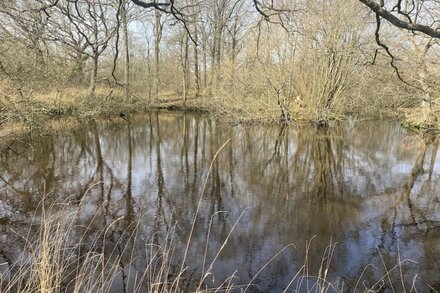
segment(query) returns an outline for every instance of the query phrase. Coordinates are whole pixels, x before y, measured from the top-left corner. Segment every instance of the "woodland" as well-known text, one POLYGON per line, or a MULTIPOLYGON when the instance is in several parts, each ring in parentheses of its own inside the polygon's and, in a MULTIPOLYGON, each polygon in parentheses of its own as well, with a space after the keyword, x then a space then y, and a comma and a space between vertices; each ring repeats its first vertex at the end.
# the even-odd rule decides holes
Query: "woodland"
POLYGON ((3 129, 18 123, 31 131, 44 128, 50 118, 63 116, 92 117, 103 115, 124 115, 129 112, 155 108, 198 110, 209 112, 212 116, 233 122, 268 123, 310 122, 326 125, 333 120, 356 119, 399 118, 408 127, 434 132, 438 127, 440 89, 439 76, 440 1, 408 0, 311 1, 299 0, 169 0, 151 2, 136 0, 3 0, 0 5, 0 124, 3 129))

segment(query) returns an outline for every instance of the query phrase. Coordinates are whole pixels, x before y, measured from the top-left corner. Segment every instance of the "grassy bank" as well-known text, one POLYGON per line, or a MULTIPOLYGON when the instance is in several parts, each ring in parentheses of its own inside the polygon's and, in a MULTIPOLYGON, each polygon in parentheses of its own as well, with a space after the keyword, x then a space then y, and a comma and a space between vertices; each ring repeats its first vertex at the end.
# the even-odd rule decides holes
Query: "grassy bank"
MULTIPOLYGON (((185 101, 177 94, 163 93, 159 99, 150 99, 141 97, 141 94, 132 96, 128 101, 124 99, 122 90, 113 90, 105 87, 99 89, 94 97, 90 97, 87 89, 65 89, 61 91, 51 91, 47 93, 28 93, 28 98, 22 98, 18 97, 5 99, 0 102, 0 126, 7 126, 19 123, 31 130, 40 130, 47 125, 47 120, 64 117, 73 117, 81 119, 93 118, 105 116, 110 117, 122 115, 134 112, 155 109, 165 109, 173 111, 198 111, 209 113, 212 117, 235 123, 240 122, 279 123, 280 117, 279 106, 269 98, 265 100, 253 98, 221 98, 214 96, 195 97, 191 96, 185 101)), ((301 113, 301 109, 293 107, 294 113, 291 118, 295 121, 307 121, 306 113, 301 113)))
POLYGON ((62 91, 49 91, 43 94, 30 91, 8 96, 0 101, 0 148, 7 146, 10 142, 28 135, 43 135, 51 132, 54 130, 60 130, 65 126, 67 130, 72 125, 76 125, 94 119, 105 117, 119 117, 137 111, 143 111, 152 107, 150 102, 140 99, 135 99, 125 102, 122 97, 122 91, 114 90, 106 88, 99 88, 95 96, 90 98, 86 89, 66 89, 62 91), (63 123, 56 123, 59 121, 63 123))
MULTIPOLYGON (((0 147, 7 147, 10 142, 28 135, 42 135, 50 133, 56 130, 68 129, 72 126, 98 119, 125 119, 128 114, 153 110, 188 111, 205 112, 215 119, 231 123, 280 123, 279 111, 277 105, 272 105, 263 101, 249 100, 244 99, 240 100, 221 99, 210 97, 189 97, 185 103, 182 98, 172 94, 163 93, 160 99, 149 99, 133 96, 128 100, 124 99, 122 89, 117 90, 100 87, 94 97, 90 97, 87 89, 65 89, 61 91, 50 91, 44 94, 31 91, 21 94, 11 95, 0 101, 0 147)), ((295 114, 295 121, 306 120, 295 114)))
MULTIPOLYGON (((88 90, 79 88, 67 88, 62 90, 42 92, 31 91, 16 93, 0 100, 0 148, 7 147, 9 143, 15 139, 28 135, 41 135, 62 129, 64 124, 66 130, 70 125, 87 122, 93 119, 126 119, 127 114, 157 109, 164 109, 172 111, 192 111, 203 112, 220 121, 236 124, 243 123, 275 124, 286 123, 321 123, 316 118, 315 109, 298 99, 289 102, 288 107, 281 107, 272 96, 243 96, 239 97, 224 95, 223 96, 206 93, 199 97, 190 94, 186 101, 175 93, 162 93, 160 99, 153 99, 143 98, 141 93, 131 96, 129 100, 125 100, 123 88, 113 89, 106 87, 99 87, 94 97, 90 97, 88 90), (56 123, 60 120, 64 123, 56 123)), ((404 127, 421 133, 438 134, 440 127, 440 107, 436 106, 423 108, 416 104, 411 107, 396 107, 390 104, 386 107, 366 106, 330 112, 326 114, 328 121, 343 120, 349 116, 356 119, 396 118, 401 120, 404 127)))
POLYGON ((433 105, 429 105, 417 107, 413 109, 407 110, 402 118, 402 126, 410 130, 423 134, 434 135, 440 135, 440 105, 434 104, 433 105))

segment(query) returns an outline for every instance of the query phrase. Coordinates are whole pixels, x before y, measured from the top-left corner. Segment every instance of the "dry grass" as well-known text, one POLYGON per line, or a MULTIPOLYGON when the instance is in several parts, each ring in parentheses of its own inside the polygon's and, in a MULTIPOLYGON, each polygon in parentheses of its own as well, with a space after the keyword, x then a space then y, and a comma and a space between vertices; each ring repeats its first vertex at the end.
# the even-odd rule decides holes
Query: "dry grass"
POLYGON ((405 109, 405 119, 403 123, 404 126, 410 129, 422 132, 422 133, 439 134, 440 132, 440 105, 436 103, 432 103, 430 106, 423 103, 418 107, 410 109, 405 109))
MULTIPOLYGON (((142 218, 127 222, 124 215, 104 225, 100 219, 100 211, 95 212, 93 218, 85 223, 80 217, 84 208, 84 200, 90 190, 100 183, 91 186, 80 200, 49 202, 51 196, 43 196, 38 209, 35 213, 28 234, 23 236, 24 244, 23 251, 14 264, 9 264, 9 269, 3 270, 0 276, 0 292, 7 292, 113 292, 115 283, 122 280, 124 292, 219 292, 252 291, 258 286, 255 282, 260 274, 286 250, 296 246, 292 243, 287 245, 266 262, 252 277, 248 283, 236 283, 235 272, 216 287, 209 287, 205 281, 212 276, 214 268, 246 210, 244 210, 232 226, 228 234, 212 259, 208 261, 207 256, 209 239, 213 229, 212 218, 207 233, 207 240, 200 275, 193 275, 188 272, 188 252, 192 244, 192 237, 201 207, 203 195, 213 163, 227 141, 216 153, 208 171, 191 225, 187 241, 182 250, 178 250, 177 241, 176 224, 161 232, 156 230, 154 237, 143 240, 141 233, 141 223, 146 222, 142 218), (132 270, 131 266, 140 261, 143 265, 141 270, 132 270)), ((344 283, 332 281, 329 274, 336 244, 331 242, 323 253, 319 268, 315 272, 310 264, 309 252, 313 238, 306 245, 304 264, 299 268, 286 287, 284 292, 345 292, 344 283)), ((388 268, 383 261, 384 274, 373 284, 361 283, 362 277, 366 271, 375 266, 366 266, 352 292, 380 292, 386 287, 390 288, 396 293, 391 276, 398 273, 402 281, 402 292, 417 292, 414 285, 410 288, 406 288, 403 282, 402 269, 403 265, 411 260, 402 260, 399 252, 395 267, 388 268)), ((103 203, 100 210, 105 208, 103 203)))
MULTIPOLYGON (((177 271, 172 269, 176 256, 175 238, 176 234, 176 226, 171 226, 160 242, 153 241, 144 243, 142 248, 133 246, 134 240, 139 240, 139 222, 131 224, 117 239, 112 238, 112 230, 123 218, 116 219, 98 231, 93 231, 93 241, 90 242, 90 233, 94 226, 93 221, 86 226, 81 226, 77 220, 82 210, 81 203, 72 209, 71 202, 52 204, 45 208, 44 199, 41 204, 41 213, 36 214, 33 225, 37 225, 35 232, 31 232, 25 237, 26 245, 19 259, 10 266, 10 270, 0 275, 1 281, 0 292, 94 292, 111 292, 115 290, 114 284, 121 281, 128 292, 212 292, 253 291, 258 275, 266 269, 268 265, 277 260, 285 250, 294 247, 294 243, 286 246, 276 254, 246 283, 234 283, 234 273, 217 287, 208 287, 205 282, 207 277, 212 277, 213 268, 239 222, 241 216, 236 221, 214 258, 208 263, 205 252, 202 271, 199 276, 189 276, 187 270, 186 251, 179 251, 181 262, 177 271), (130 269, 130 265, 139 259, 139 251, 144 251, 144 271, 135 271, 130 269), (106 241, 110 239, 114 242, 113 246, 106 245, 106 241), (189 286, 187 278, 191 278, 189 286), (76 233, 84 230, 82 234, 76 233)), ((343 283, 330 281, 329 273, 336 244, 330 244, 323 253, 321 265, 317 271, 312 271, 308 254, 313 239, 307 243, 304 263, 286 286, 284 292, 347 292, 343 283)), ((384 265, 384 274, 377 282, 368 286, 361 282, 363 273, 375 266, 367 266, 355 286, 350 292, 379 292, 392 283, 391 276, 402 271, 402 266, 410 260, 398 260, 395 266, 388 268, 384 265)), ((402 288, 406 292, 418 292, 415 288, 402 288)), ((391 286, 393 292, 399 292, 400 290, 391 286)), ((191 243, 191 235, 187 244, 187 250, 191 243)))
MULTIPOLYGON (((85 232, 78 237, 77 230, 88 231, 93 228, 93 223, 89 223, 86 227, 79 226, 77 220, 81 211, 81 203, 76 207, 72 209, 69 202, 49 205, 46 209, 44 199, 41 204, 41 214, 35 215, 33 224, 38 226, 35 234, 31 232, 25 237, 26 245, 19 259, 11 266, 9 271, 1 275, 1 292, 63 292, 67 290, 73 292, 111 292, 114 284, 118 281, 123 270, 138 257, 134 247, 130 247, 131 240, 138 238, 138 224, 134 224, 126 229, 125 234, 128 238, 122 236, 116 240, 114 247, 108 247, 105 243, 110 236, 112 228, 118 224, 123 218, 116 219, 101 230, 95 232, 94 243, 88 243, 88 236, 85 232)), ((161 242, 146 242, 143 248, 145 252, 145 264, 144 271, 136 272, 134 276, 126 276, 122 278, 133 283, 125 284, 131 288, 130 292, 182 292, 188 290, 187 278, 186 254, 191 242, 190 235, 178 272, 172 272, 171 267, 173 263, 174 249, 175 225, 166 234, 161 242)), ((199 279, 193 279, 192 292, 230 292, 236 289, 242 289, 247 290, 252 288, 252 283, 266 266, 261 269, 249 283, 240 285, 232 284, 233 276, 229 277, 219 286, 215 288, 206 287, 204 282, 212 273, 213 268, 234 229, 232 229, 212 261, 208 263, 205 258, 203 271, 199 279)), ((326 292, 332 285, 324 279, 328 268, 324 267, 317 277, 318 282, 314 286, 323 287, 319 292, 326 292)), ((268 264, 281 254, 289 245, 272 258, 268 264)), ((308 268, 302 267, 299 273, 303 273, 308 268)), ((309 275, 306 279, 314 279, 309 275)), ((239 223, 237 219, 234 228, 239 223)))
POLYGON ((188 101, 187 106, 208 112, 211 116, 219 120, 237 123, 241 122, 246 123, 251 123, 255 122, 264 123, 277 123, 280 119, 280 112, 278 107, 274 101, 269 99, 249 97, 237 97, 225 95, 218 95, 210 97, 204 97, 188 101))
POLYGON ((12 87, 0 84, 0 90, 3 94, 3 98, 0 101, 0 126, 3 130, 0 134, 0 138, 4 140, 14 134, 17 128, 24 129, 18 133, 35 133, 40 134, 50 130, 51 123, 48 123, 51 119, 63 117, 88 118, 95 118, 101 116, 115 116, 139 110, 143 110, 149 107, 149 103, 144 100, 134 98, 129 102, 124 101, 122 89, 118 88, 112 89, 104 86, 97 88, 96 96, 91 99, 87 88, 66 88, 62 90, 50 90, 44 93, 37 91, 21 89, 17 90, 12 87))

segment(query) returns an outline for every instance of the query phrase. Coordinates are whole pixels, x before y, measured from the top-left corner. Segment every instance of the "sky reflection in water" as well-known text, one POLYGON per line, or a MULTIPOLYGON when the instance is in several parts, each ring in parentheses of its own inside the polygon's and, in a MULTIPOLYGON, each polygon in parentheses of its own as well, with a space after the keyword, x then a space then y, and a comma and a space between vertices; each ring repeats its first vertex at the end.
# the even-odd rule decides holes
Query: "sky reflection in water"
MULTIPOLYGON (((428 290, 427 283, 438 290, 440 285, 440 205, 439 201, 440 173, 437 142, 428 142, 406 133, 397 123, 380 121, 336 126, 325 132, 310 128, 245 126, 230 126, 216 123, 201 115, 187 114, 152 113, 142 117, 135 116, 130 123, 111 123, 94 125, 32 143, 32 147, 15 145, 15 151, 0 156, 0 229, 3 236, 0 240, 0 263, 13 261, 24 244, 12 231, 26 231, 30 216, 38 205, 41 194, 52 192, 54 198, 74 196, 79 199, 91 185, 96 184, 85 196, 80 220, 87 224, 98 213, 93 225, 97 229, 122 216, 125 220, 113 229, 122 229, 132 221, 141 221, 139 240, 155 237, 155 232, 168 230, 177 220, 175 261, 177 265, 191 228, 191 223, 212 158, 222 144, 231 139, 214 162, 208 178, 187 261, 188 271, 198 275, 202 268, 208 228, 212 224, 209 240, 208 263, 215 255, 238 218, 243 215, 213 269, 215 280, 210 277, 205 282, 214 287, 237 270, 235 284, 245 284, 280 250, 294 242, 260 273, 255 282, 262 291, 278 291, 286 286, 304 263, 307 242, 311 240, 308 252, 309 273, 316 275, 324 253, 329 243, 336 243, 330 266, 329 280, 343 282, 345 291, 352 291, 363 272, 359 290, 372 285, 384 276, 384 264, 390 269, 398 263, 399 258, 413 260, 403 263, 402 271, 407 289, 411 288, 413 277, 417 274, 416 286, 423 291, 428 290), (365 269, 368 264, 376 266, 365 269)), ((392 273, 394 291, 403 291, 399 269, 392 273)), ((132 267, 142 270, 141 261, 132 267)))

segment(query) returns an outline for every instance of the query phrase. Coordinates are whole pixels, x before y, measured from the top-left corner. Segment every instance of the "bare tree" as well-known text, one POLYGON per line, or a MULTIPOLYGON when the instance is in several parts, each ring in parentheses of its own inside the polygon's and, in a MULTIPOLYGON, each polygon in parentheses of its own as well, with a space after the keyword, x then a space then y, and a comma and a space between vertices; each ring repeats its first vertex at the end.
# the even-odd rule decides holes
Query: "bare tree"
POLYGON ((199 39, 198 18, 200 9, 196 4, 195 0, 192 0, 191 5, 192 3, 193 9, 192 14, 193 14, 192 18, 193 30, 193 38, 194 60, 194 69, 195 89, 195 95, 197 98, 200 94, 200 77, 199 56, 199 39))
POLYGON ((108 47, 111 39, 114 37, 118 28, 116 19, 112 19, 111 15, 117 15, 118 19, 120 11, 115 12, 116 5, 108 1, 100 0, 85 1, 81 0, 70 1, 66 0, 60 0, 57 5, 60 12, 67 18, 74 29, 76 34, 81 35, 87 45, 83 53, 89 56, 92 61, 92 71, 90 75, 90 92, 91 96, 95 96, 99 65, 99 59, 108 47))
POLYGON ((45 48, 47 47, 45 41, 45 35, 48 22, 48 17, 42 13, 32 10, 25 10, 26 6, 20 1, 17 2, 13 1, 5 1, 0 7, 0 15, 4 17, 0 17, 0 32, 6 37, 13 38, 15 42, 19 42, 20 43, 33 52, 33 54, 35 65, 40 66, 45 63, 45 48))
POLYGON ((128 5, 129 3, 125 0, 124 0, 122 4, 121 18, 122 20, 122 27, 124 43, 124 75, 125 97, 125 101, 129 103, 130 97, 130 56, 129 45, 130 47, 129 38, 128 25, 129 21, 128 16, 128 9, 129 9, 128 5))
MULTIPOLYGON (((423 101, 435 106, 438 89, 438 58, 440 1, 361 0, 343 4, 339 1, 305 0, 104 0, 2 0, 0 4, 0 61, 19 88, 29 90, 24 96, 45 95, 44 90, 57 93, 55 104, 61 104, 61 89, 76 87, 71 91, 81 97, 70 100, 81 100, 86 96, 95 96, 99 77, 108 81, 111 89, 116 82, 122 89, 122 99, 126 104, 132 103, 131 97, 144 95, 158 102, 161 94, 176 95, 185 103, 190 96, 209 95, 209 100, 197 101, 207 106, 216 105, 219 113, 235 111, 233 117, 241 119, 241 115, 268 116, 278 121, 288 122, 297 113, 306 114, 308 120, 321 121, 342 117, 361 105, 369 105, 373 95, 401 96, 408 102, 410 96, 415 102, 403 104, 413 106, 423 101), (145 21, 152 25, 145 31, 147 40, 138 38, 139 29, 145 21), (47 87, 54 77, 59 77, 53 87, 47 87), (77 85, 89 86, 89 93, 77 85), (137 11, 146 17, 134 17, 137 11), (371 25, 370 18, 376 22, 371 25)), ((390 103, 390 107, 396 108, 404 103, 390 103)))
POLYGON ((162 16, 161 12, 157 9, 155 11, 154 36, 155 36, 154 43, 155 67, 155 99, 157 100, 159 99, 160 79, 160 45, 162 37, 163 28, 163 24, 161 16, 162 16))

